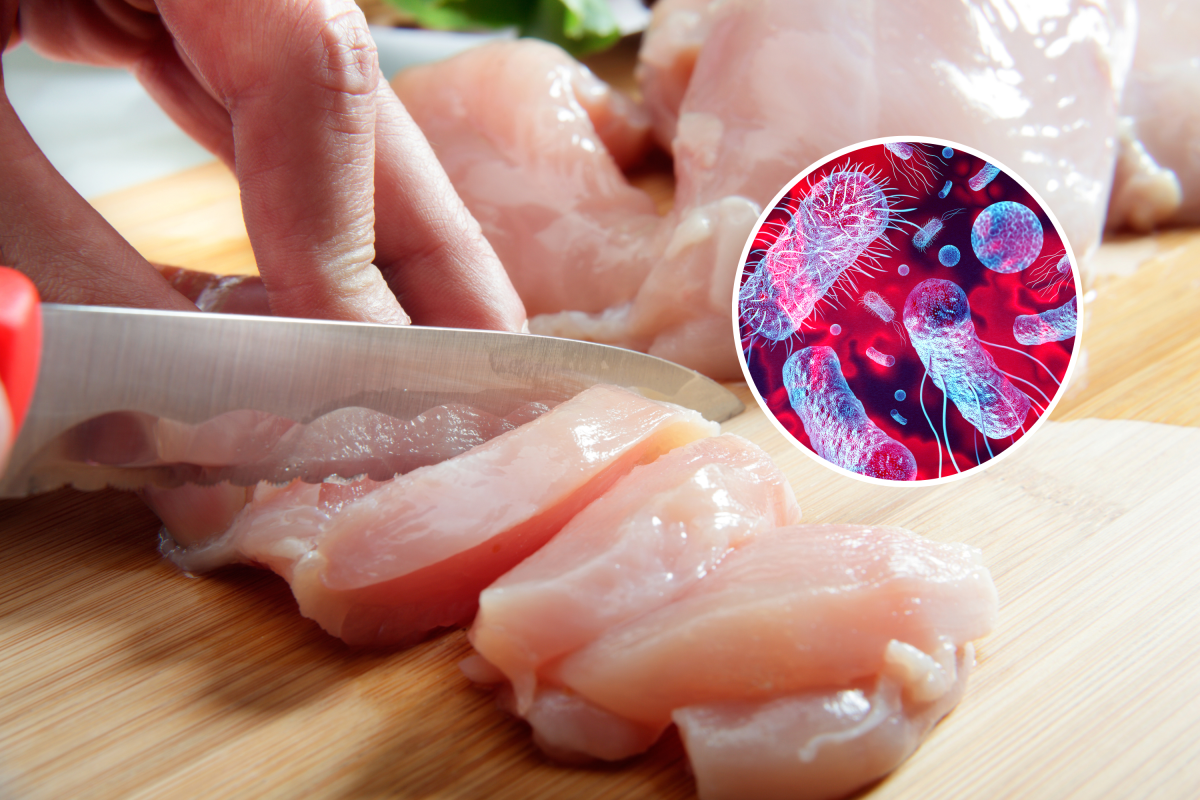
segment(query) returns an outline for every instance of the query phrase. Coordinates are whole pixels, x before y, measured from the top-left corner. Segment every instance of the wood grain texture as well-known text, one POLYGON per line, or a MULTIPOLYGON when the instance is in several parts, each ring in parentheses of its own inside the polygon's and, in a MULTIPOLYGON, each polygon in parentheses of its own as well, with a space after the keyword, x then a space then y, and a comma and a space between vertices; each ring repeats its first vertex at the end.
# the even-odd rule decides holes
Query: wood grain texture
MULTIPOLYGON (((63 491, 0 506, 0 796, 38 798, 312 797, 690 798, 695 796, 680 742, 673 732, 647 754, 621 766, 579 769, 556 766, 538 755, 525 726, 496 710, 489 693, 472 687, 454 666, 469 650, 461 630, 398 653, 356 653, 300 617, 285 583, 267 572, 235 567, 199 579, 181 575, 156 554, 157 520, 131 494, 63 491)), ((1200 430, 1136 422, 1090 420, 1048 424, 1020 451, 981 475, 943 487, 882 489, 837 477, 784 441, 738 383, 750 410, 724 427, 764 445, 791 479, 809 522, 897 523, 937 539, 967 541, 982 547, 1001 594, 1001 625, 979 647, 979 664, 965 699, 909 762, 867 794, 873 798, 988 797, 1200 797, 1200 600, 1200 540, 1193 521, 1200 494, 1200 430)), ((1058 421, 1095 417, 1199 425, 1200 231, 1163 236, 1156 257, 1132 274, 1101 283, 1090 309, 1088 385, 1056 409, 1058 421)), ((108 218, 152 260, 199 268, 250 271, 254 264, 236 208, 236 185, 215 164, 100 201, 108 218)))

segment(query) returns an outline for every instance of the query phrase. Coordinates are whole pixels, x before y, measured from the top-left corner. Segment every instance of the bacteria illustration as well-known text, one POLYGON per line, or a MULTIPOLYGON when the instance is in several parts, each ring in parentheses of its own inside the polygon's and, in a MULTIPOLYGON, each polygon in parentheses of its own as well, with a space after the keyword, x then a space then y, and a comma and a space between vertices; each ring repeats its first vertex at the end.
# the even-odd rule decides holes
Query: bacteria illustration
POLYGON ((734 305, 746 372, 763 404, 796 442, 836 467, 875 480, 933 480, 967 473, 1012 448, 1048 413, 1062 389, 1076 345, 1078 284, 1068 245, 1044 207, 1014 176, 966 148, 941 142, 905 141, 865 145, 822 162, 792 182, 762 220, 747 248, 734 305))

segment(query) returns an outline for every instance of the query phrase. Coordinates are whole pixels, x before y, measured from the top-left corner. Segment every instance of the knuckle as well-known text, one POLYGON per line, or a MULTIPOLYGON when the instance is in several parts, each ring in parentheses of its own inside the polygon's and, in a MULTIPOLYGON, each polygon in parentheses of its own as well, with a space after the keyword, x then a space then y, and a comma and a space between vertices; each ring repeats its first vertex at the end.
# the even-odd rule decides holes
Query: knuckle
POLYGON ((338 0, 317 0, 305 6, 302 23, 312 54, 308 61, 313 72, 312 79, 320 87, 336 93, 359 96, 373 94, 380 80, 376 47, 367 27, 363 14, 353 2, 338 0))

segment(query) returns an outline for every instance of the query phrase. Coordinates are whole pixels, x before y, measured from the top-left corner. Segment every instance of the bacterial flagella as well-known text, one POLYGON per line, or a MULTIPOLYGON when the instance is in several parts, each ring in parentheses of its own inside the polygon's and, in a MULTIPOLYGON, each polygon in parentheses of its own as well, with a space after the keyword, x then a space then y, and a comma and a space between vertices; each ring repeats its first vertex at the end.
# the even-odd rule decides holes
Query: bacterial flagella
POLYGON ((1013 447, 1047 411, 1063 383, 1074 349, 1078 286, 1066 246, 1045 209, 1011 175, 960 147, 911 140, 901 143, 867 145, 825 163, 793 183, 756 230, 739 278, 737 312, 747 373, 769 411, 799 443, 845 470, 886 480, 930 480, 967 472, 1013 447), (846 385, 836 381, 838 402, 799 402, 794 354, 823 352, 830 356, 808 360, 839 371, 846 385), (912 462, 879 470, 880 459, 862 458, 886 440, 889 453, 911 453, 912 462), (921 234, 933 219, 940 224, 933 247, 921 234), (970 180, 982 173, 991 179, 974 190, 970 180), (921 179, 913 180, 913 165, 921 165, 921 179), (871 441, 834 441, 862 435, 871 441))

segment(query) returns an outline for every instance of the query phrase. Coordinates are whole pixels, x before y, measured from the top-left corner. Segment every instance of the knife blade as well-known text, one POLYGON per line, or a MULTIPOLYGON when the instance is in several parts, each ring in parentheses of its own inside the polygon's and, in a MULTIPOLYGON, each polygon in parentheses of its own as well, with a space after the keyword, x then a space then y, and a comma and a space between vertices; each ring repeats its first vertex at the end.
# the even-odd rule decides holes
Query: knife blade
MULTIPOLYGON (((149 418, 196 425, 233 412, 263 412, 304 425, 338 408, 362 407, 405 421, 442 404, 458 403, 501 416, 530 401, 554 405, 599 382, 632 388, 647 397, 689 407, 718 422, 740 413, 744 407, 734 394, 701 374, 656 357, 611 346, 527 334, 203 313, 42 304, 42 359, 34 394, 0 485, 0 497, 17 497, 70 484, 82 489, 125 488, 230 478, 230 474, 145 463, 145 455, 97 452, 115 441, 117 450, 149 418)), ((241 470, 234 481, 244 485, 263 480, 283 482, 297 476, 266 466, 263 472, 241 470)))

